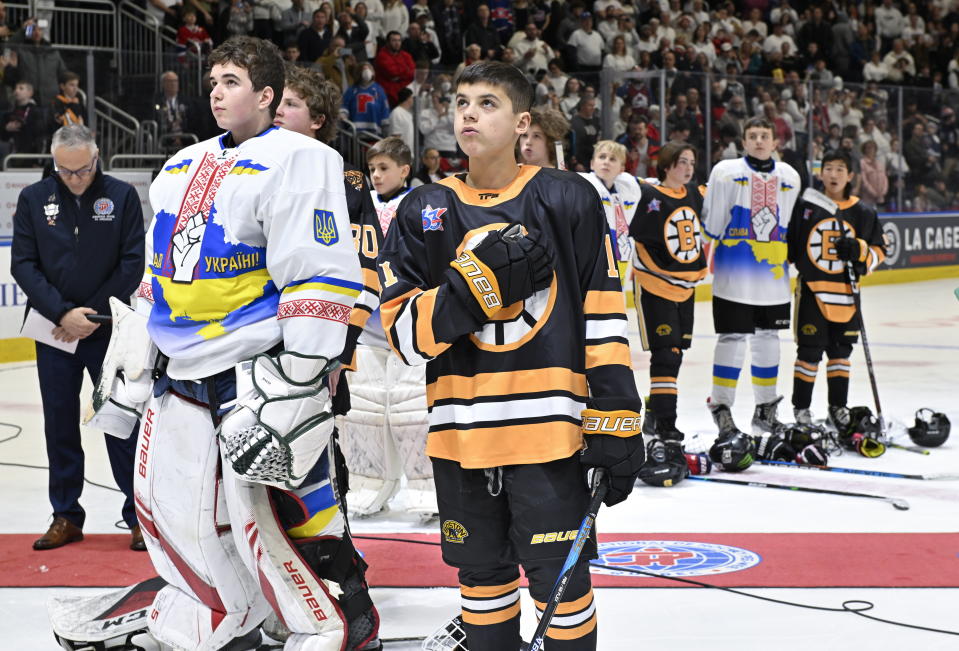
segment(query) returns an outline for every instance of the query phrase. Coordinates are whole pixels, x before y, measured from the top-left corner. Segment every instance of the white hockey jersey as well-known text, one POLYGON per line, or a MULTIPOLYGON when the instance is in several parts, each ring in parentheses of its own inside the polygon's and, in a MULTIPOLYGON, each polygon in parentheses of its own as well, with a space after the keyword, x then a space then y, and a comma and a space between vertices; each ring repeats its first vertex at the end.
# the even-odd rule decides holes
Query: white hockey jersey
POLYGON ((303 135, 274 127, 232 148, 227 134, 187 147, 168 160, 150 188, 150 200, 155 216, 147 234, 147 268, 138 293, 138 309, 149 310, 149 333, 159 349, 171 359, 167 371, 174 379, 197 379, 222 371, 282 341, 287 350, 333 358, 342 352, 352 307, 363 286, 345 199, 342 158, 331 148, 303 135))
MULTIPOLYGON (((385 237, 391 224, 397 213, 398 208, 403 199, 409 194, 412 188, 406 188, 401 191, 386 201, 375 191, 370 192, 374 206, 376 210, 382 232, 385 237)), ((370 316, 359 339, 360 344, 386 349, 390 348, 382 323, 379 307, 370 316)))
POLYGON ((626 173, 622 173, 615 178, 612 190, 608 189, 603 181, 593 172, 579 174, 592 183, 600 196, 615 247, 616 259, 622 262, 629 262, 634 252, 633 244, 629 235, 629 226, 635 213, 636 207, 640 199, 641 191, 639 183, 635 177, 626 173))
POLYGON ((713 295, 727 300, 754 305, 772 305, 788 303, 790 299, 786 238, 792 211, 801 191, 799 174, 787 164, 776 162, 771 173, 759 172, 750 167, 745 158, 718 162, 711 172, 705 197, 703 226, 708 236, 714 240, 713 275, 713 295))

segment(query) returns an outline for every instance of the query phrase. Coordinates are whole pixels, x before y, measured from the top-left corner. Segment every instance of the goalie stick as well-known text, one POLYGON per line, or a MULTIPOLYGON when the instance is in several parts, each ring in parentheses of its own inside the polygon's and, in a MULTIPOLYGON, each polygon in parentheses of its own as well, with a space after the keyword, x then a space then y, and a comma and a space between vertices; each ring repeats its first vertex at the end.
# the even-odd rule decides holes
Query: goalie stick
POLYGON ((860 497, 881 500, 889 503, 899 510, 906 510, 910 508, 906 500, 899 498, 893 498, 874 494, 851 492, 782 484, 774 484, 756 481, 740 481, 703 476, 689 475, 687 479, 736 485, 778 489, 785 490, 852 497, 860 497))
POLYGON ((806 469, 880 477, 922 480, 959 480, 959 473, 915 474, 909 474, 859 469, 822 465, 772 460, 754 460, 759 464, 801 469, 806 469))

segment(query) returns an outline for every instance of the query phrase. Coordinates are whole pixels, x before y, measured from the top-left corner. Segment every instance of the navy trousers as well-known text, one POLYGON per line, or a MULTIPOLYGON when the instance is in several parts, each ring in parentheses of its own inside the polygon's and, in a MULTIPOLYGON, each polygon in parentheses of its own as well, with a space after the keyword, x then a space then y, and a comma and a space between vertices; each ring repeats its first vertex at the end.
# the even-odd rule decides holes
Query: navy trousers
MULTIPOLYGON (((37 364, 44 419, 44 428, 49 466, 49 497, 55 516, 61 516, 77 526, 83 527, 86 513, 79 503, 84 481, 84 454, 81 444, 80 421, 80 396, 84 369, 95 383, 98 379, 110 337, 101 336, 80 340, 73 354, 40 343, 36 344, 37 364)), ((125 440, 104 433, 109 460, 114 479, 125 497, 122 509, 122 519, 132 528, 137 522, 133 502, 133 475, 137 435, 135 431, 125 440)))

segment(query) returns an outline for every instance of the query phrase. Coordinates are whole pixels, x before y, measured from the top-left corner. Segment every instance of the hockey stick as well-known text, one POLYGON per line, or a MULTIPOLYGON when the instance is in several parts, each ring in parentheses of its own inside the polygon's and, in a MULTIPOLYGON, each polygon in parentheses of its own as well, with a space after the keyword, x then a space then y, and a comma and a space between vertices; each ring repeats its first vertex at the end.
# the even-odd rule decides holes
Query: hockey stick
POLYGON ((758 464, 800 469, 806 469, 881 477, 922 480, 959 480, 959 474, 940 473, 927 475, 919 474, 907 474, 890 472, 866 470, 833 466, 790 462, 773 460, 754 460, 758 464))
POLYGON ((916 453, 926 455, 928 456, 930 454, 929 450, 913 446, 905 446, 900 444, 889 442, 884 442, 887 448, 893 448, 916 453))
POLYGON ((528 651, 539 651, 543 648, 544 638, 557 608, 561 601, 573 572, 579 560, 583 548, 590 535, 596 516, 609 487, 605 469, 597 468, 593 472, 593 493, 580 527, 559 575, 546 601, 546 605, 532 639, 528 647, 528 651))
POLYGON ((736 485, 796 491, 852 497, 861 497, 882 500, 891 503, 897 510, 906 510, 910 508, 908 502, 903 499, 865 493, 850 492, 781 484, 773 484, 755 481, 740 481, 693 475, 689 475, 687 479, 736 485))

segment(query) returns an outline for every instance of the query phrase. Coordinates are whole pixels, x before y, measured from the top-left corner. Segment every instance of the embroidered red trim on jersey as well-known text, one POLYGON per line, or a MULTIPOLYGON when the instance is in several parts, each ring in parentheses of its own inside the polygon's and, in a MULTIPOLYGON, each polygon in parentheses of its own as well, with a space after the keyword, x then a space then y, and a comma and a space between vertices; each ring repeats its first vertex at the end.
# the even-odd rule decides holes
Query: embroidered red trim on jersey
POLYGON ((145 298, 151 302, 155 302, 152 291, 152 283, 140 282, 136 296, 138 298, 145 298))
POLYGON ((764 207, 770 209, 774 215, 778 215, 777 206, 778 177, 773 177, 764 182, 759 175, 753 174, 751 190, 751 214, 756 216, 764 207))
POLYGON ((277 319, 296 317, 308 317, 319 318, 348 324, 351 311, 350 307, 337 303, 316 299, 298 299, 279 303, 277 311, 277 319))
POLYGON ((217 191, 223 179, 228 173, 237 159, 236 155, 227 158, 218 164, 215 156, 210 152, 206 152, 201 162, 185 193, 183 202, 178 212, 177 221, 173 230, 174 234, 180 231, 191 217, 199 213, 203 214, 204 219, 208 218, 210 208, 217 191))

